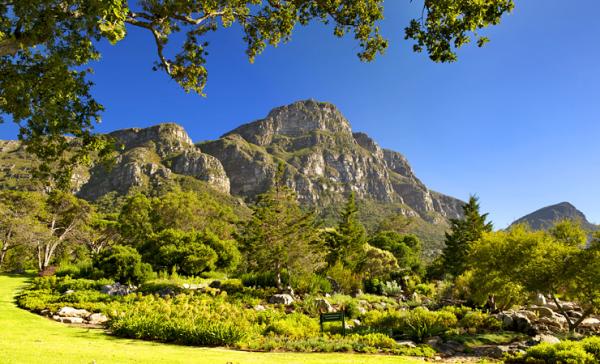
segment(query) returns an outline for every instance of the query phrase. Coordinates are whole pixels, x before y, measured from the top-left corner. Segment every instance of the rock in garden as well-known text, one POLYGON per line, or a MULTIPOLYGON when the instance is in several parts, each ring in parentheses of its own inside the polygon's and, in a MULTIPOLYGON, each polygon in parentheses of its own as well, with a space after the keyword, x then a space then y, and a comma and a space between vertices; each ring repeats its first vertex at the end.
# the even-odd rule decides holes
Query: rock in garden
POLYGON ((134 292, 137 288, 135 286, 123 285, 118 282, 112 285, 106 285, 102 287, 102 293, 104 293, 113 296, 117 295, 122 296, 124 296, 134 292))
POLYGON ((105 323, 108 321, 108 317, 100 313, 94 313, 90 315, 89 315, 87 319, 90 324, 96 325, 100 325, 105 323))
POLYGON ((325 299, 323 298, 319 298, 315 300, 315 306, 316 306, 320 313, 327 313, 334 312, 334 310, 330 303, 325 299))
POLYGON ((533 309, 537 313, 539 317, 552 317, 555 315, 554 311, 547 307, 537 307, 533 309))
POLYGON ((417 346, 413 341, 407 340, 403 340, 401 341, 396 341, 396 344, 400 346, 411 348, 416 348, 417 346))
POLYGON ((535 301, 535 304, 539 306, 544 306, 547 304, 547 300, 545 296, 544 295, 540 293, 541 294, 537 294, 535 301))
POLYGON ((264 311, 267 309, 263 306, 261 305, 257 305, 252 308, 256 311, 264 311))
POLYGON ((539 334, 532 338, 532 341, 537 344, 542 343, 553 344, 557 344, 561 342, 560 339, 559 339, 552 335, 543 334, 539 334))
POLYGON ((269 299, 269 303, 274 304, 280 304, 289 305, 293 303, 294 299, 288 294, 275 294, 269 299))
POLYGON ((61 321, 62 323, 73 324, 80 324, 84 323, 84 322, 83 318, 79 317, 61 317, 61 321))
POLYGON ((582 321, 581 326, 585 328, 591 328, 595 329, 600 327, 600 320, 596 318, 587 318, 582 321))
POLYGON ((61 317, 71 317, 84 318, 89 316, 90 314, 91 313, 86 310, 80 309, 76 309, 72 307, 63 307, 58 311, 57 315, 61 317))

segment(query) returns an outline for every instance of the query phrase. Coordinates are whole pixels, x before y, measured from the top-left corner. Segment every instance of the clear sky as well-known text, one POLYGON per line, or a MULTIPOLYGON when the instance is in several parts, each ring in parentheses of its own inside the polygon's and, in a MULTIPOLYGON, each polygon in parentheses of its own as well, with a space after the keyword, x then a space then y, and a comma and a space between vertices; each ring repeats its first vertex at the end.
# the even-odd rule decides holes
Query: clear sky
MULTIPOLYGON (((383 146, 405 153, 419 177, 432 189, 463 199, 476 193, 498 229, 502 228, 515 219, 544 206, 568 200, 585 213, 592 222, 600 223, 600 30, 597 16, 600 6, 597 0, 516 0, 517 8, 497 27, 485 32, 492 40, 484 49, 469 47, 460 51, 459 62, 454 64, 434 64, 426 56, 412 53, 411 44, 403 39, 403 30, 410 18, 419 15, 421 1, 387 0, 383 33, 391 42, 386 54, 369 64, 359 62, 356 55, 358 48, 351 38, 339 40, 324 26, 298 28, 291 42, 276 49, 270 47, 252 65, 246 60, 240 31, 234 27, 211 37, 207 98, 184 92, 163 74, 151 71, 155 50, 150 33, 134 29, 119 45, 99 44, 104 58, 96 66, 94 95, 107 109, 98 130, 107 131, 127 127, 142 127, 166 121, 174 121, 184 126, 195 141, 215 138, 240 124, 264 117, 271 108, 298 100, 310 98, 335 103, 350 121, 354 130, 366 132, 383 146)), ((0 138, 14 138, 17 130, 13 125, 0 125, 0 138)))

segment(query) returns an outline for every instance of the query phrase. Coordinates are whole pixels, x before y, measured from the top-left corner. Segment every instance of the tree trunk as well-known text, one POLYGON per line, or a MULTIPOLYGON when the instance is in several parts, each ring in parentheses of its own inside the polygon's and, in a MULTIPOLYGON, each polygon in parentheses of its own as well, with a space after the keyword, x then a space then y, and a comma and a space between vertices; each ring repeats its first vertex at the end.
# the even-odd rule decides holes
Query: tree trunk
POLYGON ((9 248, 9 246, 8 242, 6 242, 2 245, 2 249, 0 251, 0 268, 2 268, 5 257, 7 252, 9 248))
POLYGON ((583 312, 582 316, 577 321, 573 322, 571 318, 567 313, 558 300, 553 293, 552 295, 551 293, 551 298, 558 308, 561 314, 566 320, 568 324, 570 334, 571 333, 575 332, 575 331, 583 321, 591 315, 593 311, 594 310, 590 308, 583 312))

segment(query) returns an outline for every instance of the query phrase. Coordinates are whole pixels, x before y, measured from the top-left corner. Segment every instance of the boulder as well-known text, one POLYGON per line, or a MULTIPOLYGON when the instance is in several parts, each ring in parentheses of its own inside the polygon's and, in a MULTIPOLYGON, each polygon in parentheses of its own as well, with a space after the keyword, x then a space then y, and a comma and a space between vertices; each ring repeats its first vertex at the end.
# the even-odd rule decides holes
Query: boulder
POLYGON ((288 294, 275 294, 269 299, 269 303, 274 304, 281 304, 288 305, 293 304, 294 300, 292 296, 288 294))
POLYGON ((59 322, 70 324, 82 324, 84 323, 84 319, 80 317, 61 317, 61 321, 59 322))
POLYGON ((319 298, 315 300, 315 305, 321 314, 322 313, 329 313, 334 312, 334 310, 330 303, 324 298, 319 298))
POLYGON ((87 317, 88 324, 99 325, 106 323, 108 321, 108 317, 100 313, 93 313, 87 317))
POLYGON ((397 345, 410 348, 416 348, 417 346, 413 341, 407 340, 404 340, 400 341, 396 341, 397 345))
POLYGON ((533 343, 538 344, 542 343, 553 344, 557 344, 561 342, 558 338, 552 335, 544 334, 539 334, 532 338, 533 343))
POLYGON ((57 313, 57 315, 64 318, 65 317, 70 317, 85 318, 89 316, 90 314, 91 313, 86 310, 80 309, 76 309, 72 307, 62 307, 57 313))
POLYGON ((512 317, 513 322, 512 329, 519 332, 527 333, 531 331, 532 329, 531 321, 527 315, 526 315, 522 312, 516 312, 512 317))
POLYGON ((539 317, 553 317, 555 314, 555 312, 549 308, 547 307, 542 307, 544 306, 540 307, 537 307, 533 309, 537 314, 539 317))
POLYGON ((581 327, 586 328, 595 329, 600 328, 600 321, 599 319, 590 317, 585 319, 581 322, 581 327))
POLYGON ((543 294, 539 293, 536 296, 535 300, 535 304, 539 306, 544 306, 547 304, 547 300, 545 296, 543 294))
POLYGON ((134 286, 128 285, 124 285, 117 282, 117 283, 110 285, 106 285, 102 287, 102 293, 104 293, 113 296, 124 296, 134 292, 137 288, 134 286))

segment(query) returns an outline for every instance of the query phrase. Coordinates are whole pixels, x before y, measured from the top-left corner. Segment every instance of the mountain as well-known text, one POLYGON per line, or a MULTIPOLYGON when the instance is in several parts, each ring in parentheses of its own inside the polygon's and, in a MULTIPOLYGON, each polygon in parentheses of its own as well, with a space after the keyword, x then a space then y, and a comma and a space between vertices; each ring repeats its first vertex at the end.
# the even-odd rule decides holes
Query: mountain
POLYGON ((569 202, 563 202, 561 203, 545 207, 523 217, 512 223, 511 226, 518 224, 526 224, 535 230, 546 230, 552 227, 555 222, 568 219, 581 222, 582 227, 587 230, 595 230, 599 227, 589 222, 584 214, 569 202))
POLYGON ((333 104, 307 100, 273 109, 266 118, 243 125, 225 134, 217 140, 202 143, 198 146, 203 152, 213 156, 221 162, 230 181, 231 193, 249 200, 267 190, 276 172, 278 163, 284 163, 286 167, 285 179, 288 185, 295 189, 301 202, 325 212, 345 200, 352 190, 359 199, 374 205, 386 206, 408 216, 420 217, 431 222, 440 222, 461 216, 462 201, 430 190, 416 177, 404 155, 381 147, 365 133, 353 133, 349 122, 333 104))
MULTIPOLYGON (((407 160, 401 153, 382 148, 366 134, 352 131, 350 123, 334 105, 312 100, 306 100, 273 109, 265 118, 238 127, 216 140, 194 144, 184 129, 177 124, 167 123, 145 128, 133 128, 115 131, 109 134, 116 140, 115 158, 113 164, 98 163, 89 168, 79 168, 73 178, 74 192, 81 197, 93 201, 108 196, 123 195, 133 191, 156 193, 174 184, 191 183, 200 184, 220 195, 249 202, 270 187, 279 163, 285 164, 285 182, 296 191, 299 200, 303 205, 316 209, 328 224, 337 216, 338 211, 350 192, 354 192, 359 200, 363 222, 371 229, 385 217, 401 215, 415 219, 421 236, 429 237, 436 249, 440 247, 448 219, 461 217, 463 201, 428 189, 416 176, 407 160)), ((34 163, 18 141, 0 141, 0 188, 33 188, 31 174, 34 163)))

